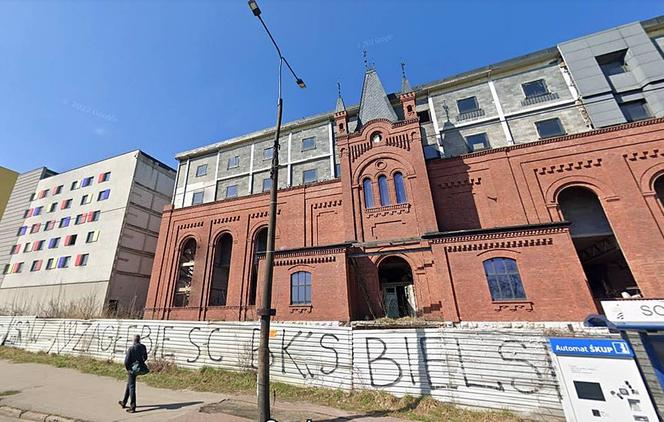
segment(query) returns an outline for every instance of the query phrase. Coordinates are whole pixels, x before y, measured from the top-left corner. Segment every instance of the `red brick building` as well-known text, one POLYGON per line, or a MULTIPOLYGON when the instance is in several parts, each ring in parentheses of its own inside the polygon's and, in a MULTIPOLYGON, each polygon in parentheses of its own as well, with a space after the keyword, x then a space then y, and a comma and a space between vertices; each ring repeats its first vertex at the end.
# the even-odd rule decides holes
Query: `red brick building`
MULTIPOLYGON (((416 110, 416 94, 406 85, 399 97, 401 108, 396 114, 374 71, 367 71, 356 127, 349 131, 348 113, 341 101, 334 116, 335 144, 339 154, 340 178, 279 190, 273 299, 277 320, 358 320, 409 316, 448 321, 578 321, 598 310, 598 299, 624 296, 664 297, 664 119, 651 119, 576 134, 466 154, 458 157, 425 160, 420 122, 416 110)), ((254 320, 259 295, 269 196, 268 192, 175 209, 169 206, 164 210, 145 314, 145 318, 207 320, 254 320)))

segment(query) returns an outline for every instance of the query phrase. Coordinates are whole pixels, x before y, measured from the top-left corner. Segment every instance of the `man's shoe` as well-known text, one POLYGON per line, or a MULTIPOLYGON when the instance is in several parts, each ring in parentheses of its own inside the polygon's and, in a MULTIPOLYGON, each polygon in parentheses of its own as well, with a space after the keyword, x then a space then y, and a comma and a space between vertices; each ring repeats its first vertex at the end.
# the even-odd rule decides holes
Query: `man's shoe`
POLYGON ((118 401, 118 403, 121 407, 122 408, 124 409, 126 406, 122 401, 118 401))
POLYGON ((128 413, 134 413, 136 412, 135 408, 130 408, 125 411, 128 413))

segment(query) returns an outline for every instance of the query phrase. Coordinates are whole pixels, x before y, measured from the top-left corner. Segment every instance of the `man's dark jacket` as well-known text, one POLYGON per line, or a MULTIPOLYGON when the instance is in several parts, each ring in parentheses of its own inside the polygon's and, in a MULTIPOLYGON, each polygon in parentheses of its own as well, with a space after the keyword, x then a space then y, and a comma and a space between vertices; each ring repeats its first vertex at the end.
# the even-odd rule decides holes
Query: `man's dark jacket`
POLYGON ((127 371, 132 371, 132 366, 135 362, 139 362, 141 366, 143 366, 148 357, 146 348, 143 344, 139 343, 134 343, 127 351, 124 362, 125 367, 127 371))

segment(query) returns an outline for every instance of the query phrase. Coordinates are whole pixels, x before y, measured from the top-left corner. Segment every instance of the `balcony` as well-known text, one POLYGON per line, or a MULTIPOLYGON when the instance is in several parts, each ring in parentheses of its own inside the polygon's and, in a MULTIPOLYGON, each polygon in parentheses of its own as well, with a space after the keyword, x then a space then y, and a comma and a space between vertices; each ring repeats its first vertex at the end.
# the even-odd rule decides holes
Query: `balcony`
POLYGON ((483 117, 485 114, 484 110, 481 108, 477 108, 477 109, 462 113, 461 112, 458 116, 457 114, 456 120, 459 122, 467 120, 475 119, 483 117))
POLYGON ((549 92, 548 93, 527 97, 520 102, 523 107, 542 103, 555 100, 559 98, 559 96, 557 93, 549 92))

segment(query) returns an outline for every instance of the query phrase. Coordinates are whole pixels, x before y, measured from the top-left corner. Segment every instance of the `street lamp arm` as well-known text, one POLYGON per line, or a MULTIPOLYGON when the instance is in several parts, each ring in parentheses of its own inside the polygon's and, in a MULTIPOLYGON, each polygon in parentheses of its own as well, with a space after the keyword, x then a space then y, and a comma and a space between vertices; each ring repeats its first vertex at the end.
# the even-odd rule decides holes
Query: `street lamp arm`
POLYGON ((290 64, 282 54, 280 49, 277 43, 266 24, 260 15, 257 16, 268 35, 274 46, 276 50, 280 60, 284 62, 295 79, 295 82, 302 88, 306 87, 303 80, 297 76, 290 64))

